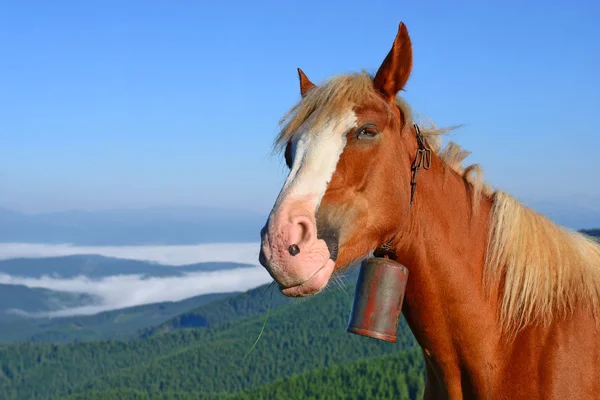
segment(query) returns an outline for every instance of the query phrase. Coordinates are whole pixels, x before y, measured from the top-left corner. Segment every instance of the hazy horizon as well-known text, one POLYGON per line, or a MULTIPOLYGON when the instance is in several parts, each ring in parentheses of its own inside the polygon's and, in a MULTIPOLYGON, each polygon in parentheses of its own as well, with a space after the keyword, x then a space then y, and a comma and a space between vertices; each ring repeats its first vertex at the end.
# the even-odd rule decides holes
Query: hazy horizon
MULTIPOLYGON (((262 212, 248 209, 218 206, 165 206, 142 207, 58 210, 42 212, 25 212, 13 209, 0 207, 0 243, 18 242, 25 243, 71 243, 77 245, 132 245, 155 244, 161 241, 160 232, 167 228, 171 234, 162 238, 164 245, 193 244, 211 242, 253 242, 258 240, 260 230, 267 220, 270 210, 262 212), (62 215, 68 218, 72 229, 77 229, 82 233, 88 233, 101 226, 103 233, 115 231, 115 243, 72 242, 65 238, 66 221, 59 220, 62 215), (29 218, 22 223, 35 223, 52 224, 60 229, 64 236, 51 238, 46 235, 42 235, 39 226, 24 228, 19 221, 8 217, 9 226, 22 233, 16 236, 1 228, 2 211, 20 215, 29 218), (133 236, 126 241, 122 234, 135 234, 135 231, 128 231, 130 221, 134 222, 137 227, 146 226, 148 230, 139 238, 133 236), (209 230, 213 232, 216 240, 208 240, 209 230), (199 229, 207 230, 204 235, 198 235, 199 229), (30 235, 22 232, 29 228, 30 235), (48 216, 49 218, 29 219, 48 216), (109 220, 113 225, 108 224, 109 220)), ((531 200, 515 197, 524 204, 547 216, 558 224, 574 230, 600 228, 600 200, 593 197, 562 196, 562 200, 531 200)), ((104 241, 108 240, 105 234, 104 241)))

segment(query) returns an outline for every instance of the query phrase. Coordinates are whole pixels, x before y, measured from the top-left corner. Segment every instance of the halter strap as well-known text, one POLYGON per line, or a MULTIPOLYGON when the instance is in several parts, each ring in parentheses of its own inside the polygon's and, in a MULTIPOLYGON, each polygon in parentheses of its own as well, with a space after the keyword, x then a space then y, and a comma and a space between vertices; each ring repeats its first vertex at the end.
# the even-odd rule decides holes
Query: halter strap
POLYGON ((418 170, 421 168, 428 170, 431 166, 431 150, 428 146, 417 124, 414 124, 415 129, 418 148, 415 158, 411 167, 413 174, 411 181, 411 191, 410 206, 412 206, 416 192, 417 185, 416 181, 418 170))
MULTIPOLYGON (((411 186, 411 194, 409 207, 412 207, 416 192, 417 185, 416 181, 418 170, 421 168, 428 170, 431 166, 431 150, 428 146, 425 139, 416 123, 414 125, 416 134, 417 146, 418 146, 415 158, 411 166, 412 176, 410 184, 411 186)), ((392 247, 392 243, 395 237, 395 235, 391 240, 376 248, 373 254, 376 257, 380 257, 389 258, 393 260, 397 260, 397 255, 392 247)))

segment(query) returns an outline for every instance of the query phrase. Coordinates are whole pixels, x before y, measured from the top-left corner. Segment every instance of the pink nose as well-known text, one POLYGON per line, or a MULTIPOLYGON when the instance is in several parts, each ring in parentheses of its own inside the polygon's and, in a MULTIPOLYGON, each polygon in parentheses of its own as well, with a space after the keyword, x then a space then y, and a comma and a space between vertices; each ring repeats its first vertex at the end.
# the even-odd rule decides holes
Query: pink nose
POLYGON ((294 217, 285 217, 273 218, 269 222, 261 231, 261 237, 263 244, 261 248, 260 261, 262 265, 269 268, 268 261, 274 261, 281 266, 288 266, 298 264, 300 258, 304 258, 311 250, 314 246, 317 240, 316 223, 307 216, 299 215, 294 217), (302 252, 302 257, 295 257, 301 254, 302 252))
POLYGON ((315 219, 308 210, 308 206, 303 207, 291 202, 283 205, 271 215, 267 224, 261 233, 262 239, 261 251, 259 258, 260 262, 278 283, 292 294, 304 294, 320 290, 327 282, 333 270, 334 262, 330 260, 330 255, 326 242, 317 238, 317 228, 315 219))
POLYGON ((305 216, 298 216, 290 219, 290 222, 288 226, 283 229, 288 229, 288 233, 282 236, 287 237, 287 245, 290 256, 294 256, 301 252, 304 249, 310 248, 316 240, 316 228, 315 223, 305 216))

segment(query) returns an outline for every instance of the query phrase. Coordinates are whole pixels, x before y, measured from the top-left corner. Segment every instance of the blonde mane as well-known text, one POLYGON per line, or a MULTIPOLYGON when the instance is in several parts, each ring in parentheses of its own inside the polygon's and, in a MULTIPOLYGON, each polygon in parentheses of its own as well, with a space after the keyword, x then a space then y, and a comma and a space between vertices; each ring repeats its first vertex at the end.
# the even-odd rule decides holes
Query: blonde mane
MULTIPOLYGON (((524 327, 536 323, 548 324, 556 318, 565 317, 577 309, 584 309, 592 312, 598 322, 600 318, 600 245, 589 237, 557 225, 544 216, 523 205, 509 195, 485 185, 478 165, 462 166, 463 161, 470 154, 452 141, 441 148, 441 135, 452 129, 438 129, 431 123, 420 128, 435 153, 449 169, 460 175, 473 189, 475 213, 482 196, 492 201, 483 283, 490 293, 496 285, 500 287, 500 322, 506 334, 515 334, 524 327)), ((285 115, 281 122, 283 128, 275 141, 276 149, 281 150, 303 123, 318 125, 327 116, 334 117, 350 107, 366 103, 378 96, 372 84, 372 77, 364 72, 360 74, 340 75, 313 89, 285 115)), ((398 96, 396 104, 401 109, 409 124, 413 123, 413 115, 408 104, 398 96)))

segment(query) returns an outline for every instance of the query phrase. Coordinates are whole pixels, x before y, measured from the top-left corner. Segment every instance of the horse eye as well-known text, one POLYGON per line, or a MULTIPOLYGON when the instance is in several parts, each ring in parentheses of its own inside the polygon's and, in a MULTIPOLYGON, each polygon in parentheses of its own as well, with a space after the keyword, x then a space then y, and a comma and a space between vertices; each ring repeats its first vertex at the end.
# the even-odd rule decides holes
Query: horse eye
POLYGON ((292 153, 292 148, 291 141, 287 143, 285 150, 284 158, 285 158, 286 165, 291 169, 292 163, 292 156, 291 151, 292 153))
POLYGON ((367 126, 358 130, 357 138, 360 139, 367 139, 375 137, 378 133, 376 127, 372 126, 367 126))

